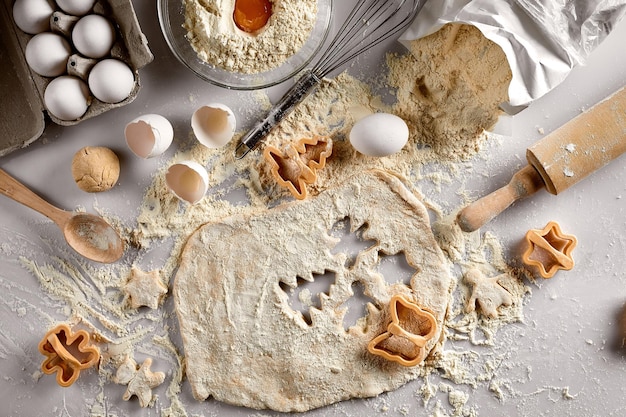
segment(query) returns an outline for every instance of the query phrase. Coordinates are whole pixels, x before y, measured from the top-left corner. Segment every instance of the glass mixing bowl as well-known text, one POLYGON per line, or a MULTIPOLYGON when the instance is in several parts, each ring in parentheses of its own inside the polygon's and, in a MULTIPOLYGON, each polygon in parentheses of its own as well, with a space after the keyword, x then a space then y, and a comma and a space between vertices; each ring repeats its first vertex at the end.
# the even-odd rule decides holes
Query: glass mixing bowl
POLYGON ((185 8, 183 0, 158 0, 157 4, 160 26, 169 47, 178 60, 201 78, 213 84, 230 89, 241 90, 250 90, 266 88, 280 83, 292 77, 301 71, 313 58, 324 44, 330 28, 333 0, 318 0, 318 11, 315 24, 306 42, 298 51, 279 67, 269 71, 252 74, 234 72, 225 70, 207 63, 200 59, 186 37, 187 31, 183 26, 185 19, 185 8))

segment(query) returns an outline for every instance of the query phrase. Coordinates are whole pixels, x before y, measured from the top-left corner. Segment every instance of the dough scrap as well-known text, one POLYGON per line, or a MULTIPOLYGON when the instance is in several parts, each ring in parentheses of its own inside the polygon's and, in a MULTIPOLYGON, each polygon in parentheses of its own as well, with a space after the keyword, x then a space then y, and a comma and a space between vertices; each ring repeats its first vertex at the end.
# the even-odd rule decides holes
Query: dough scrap
MULTIPOLYGON (((407 294, 434 315, 441 330, 452 286, 449 266, 430 229, 428 213, 419 199, 407 189, 399 178, 383 171, 369 171, 350 178, 340 187, 328 190, 313 199, 290 203, 248 217, 236 216, 202 226, 189 239, 183 251, 173 287, 173 292, 187 363, 186 371, 195 399, 202 400, 212 397, 227 403, 259 409, 267 408, 282 412, 305 411, 351 398, 368 397, 395 389, 420 375, 421 367, 405 367, 371 354, 367 351, 368 342, 385 330, 389 320, 387 305, 394 294, 407 294), (328 271, 335 272, 335 281, 327 295, 320 294, 321 308, 310 308, 311 324, 307 323, 300 312, 292 310, 281 284, 296 288, 298 278, 312 281, 314 276, 328 271), (378 242, 359 253, 353 266, 346 267, 346 254, 331 252, 337 241, 329 233, 334 224, 348 217, 355 230, 365 225, 364 239, 378 242), (383 256, 404 253, 409 264, 416 269, 409 287, 402 283, 389 284, 376 268, 383 256), (372 301, 367 316, 348 329, 344 329, 345 302, 353 295, 352 284, 361 283, 365 293, 372 301)), ((442 338, 439 332, 425 347, 427 355, 442 338)), ((388 282, 396 282, 396 277, 389 277, 388 282)))

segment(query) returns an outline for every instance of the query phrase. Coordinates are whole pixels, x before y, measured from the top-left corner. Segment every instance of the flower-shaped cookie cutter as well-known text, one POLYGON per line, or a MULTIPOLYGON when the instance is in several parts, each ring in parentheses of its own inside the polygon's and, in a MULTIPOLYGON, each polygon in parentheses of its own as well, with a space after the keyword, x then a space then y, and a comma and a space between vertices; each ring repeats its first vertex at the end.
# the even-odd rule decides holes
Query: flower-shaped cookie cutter
POLYGON ((296 143, 292 143, 284 152, 273 146, 268 146, 264 151, 264 158, 270 164, 272 175, 278 183, 280 185, 287 188, 296 199, 301 200, 305 199, 308 194, 306 184, 313 184, 317 178, 317 170, 324 168, 327 159, 332 153, 332 139, 325 137, 317 136, 312 138, 303 138, 296 143))
POLYGON ((426 355, 425 346, 437 333, 438 327, 435 317, 429 312, 423 309, 403 295, 394 295, 391 299, 389 305, 391 321, 385 332, 371 340, 367 347, 369 352, 408 367, 417 365, 423 361, 426 355))
POLYGON ((86 331, 81 329, 75 332, 66 324, 60 324, 49 330, 38 346, 39 350, 46 358, 40 367, 45 374, 52 374, 57 373, 56 378, 57 382, 60 386, 67 387, 73 384, 79 376, 80 372, 95 365, 100 360, 100 352, 97 346, 91 345, 90 334, 86 331))
POLYGON ((525 236, 527 247, 522 257, 523 262, 529 266, 536 266, 540 274, 543 278, 551 278, 559 269, 570 270, 574 267, 574 261, 571 254, 577 244, 576 236, 564 234, 557 223, 551 220, 544 229, 532 229, 527 232, 525 236))

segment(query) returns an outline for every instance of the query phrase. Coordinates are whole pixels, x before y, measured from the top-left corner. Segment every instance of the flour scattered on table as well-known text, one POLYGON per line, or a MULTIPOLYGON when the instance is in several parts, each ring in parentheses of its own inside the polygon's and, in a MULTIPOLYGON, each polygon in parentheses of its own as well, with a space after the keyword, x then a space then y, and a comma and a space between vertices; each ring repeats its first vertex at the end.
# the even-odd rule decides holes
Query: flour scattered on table
MULTIPOLYGON (((413 294, 434 309, 443 324, 441 334, 424 365, 401 370, 378 359, 358 359, 370 367, 373 375, 385 373, 357 393, 347 391, 317 402, 293 397, 293 402, 277 403, 274 398, 255 397, 248 383, 259 379, 273 387, 293 385, 294 394, 307 396, 306 387, 287 383, 300 380, 304 362, 302 350, 326 352, 315 353, 338 363, 315 363, 330 370, 324 377, 330 385, 354 371, 340 354, 348 354, 343 347, 332 355, 322 349, 352 335, 343 329, 311 326, 296 313, 267 303, 283 290, 277 281, 249 293, 234 280, 213 287, 199 277, 188 279, 203 287, 201 294, 182 289, 184 281, 175 285, 179 305, 188 298, 207 295, 222 300, 215 292, 228 290, 230 303, 214 303, 230 326, 248 326, 270 346, 277 347, 283 339, 272 331, 264 332, 255 316, 270 311, 282 314, 275 325, 310 334, 302 342, 284 343, 276 358, 290 358, 290 367, 277 360, 273 376, 256 369, 241 350, 231 365, 231 374, 210 375, 211 364, 222 370, 235 349, 252 346, 239 334, 220 333, 223 342, 203 351, 198 344, 188 353, 173 325, 173 307, 168 294, 158 309, 129 310, 125 304, 123 289, 130 266, 90 268, 73 258, 70 263, 57 258, 44 264, 23 258, 23 263, 39 280, 43 291, 68 306, 66 314, 90 325, 112 351, 100 370, 101 386, 110 382, 123 361, 139 352, 154 358, 153 366, 166 367, 164 387, 153 387, 157 404, 170 404, 162 409, 169 415, 188 415, 187 410, 202 410, 210 404, 183 402, 184 379, 193 377, 199 399, 216 393, 218 389, 202 390, 217 378, 224 378, 221 388, 226 395, 221 400, 262 408, 307 409, 354 396, 375 395, 413 379, 421 401, 396 409, 407 414, 418 404, 433 415, 478 415, 470 391, 478 389, 491 390, 498 399, 513 395, 508 378, 526 373, 525 367, 508 360, 513 345, 499 339, 508 324, 523 322, 523 303, 530 290, 524 283, 524 273, 507 265, 496 235, 463 234, 454 222, 454 214, 464 200, 451 204, 447 196, 463 196, 462 178, 472 172, 471 160, 489 141, 483 131, 495 123, 500 113, 498 103, 506 101, 506 61, 490 43, 467 27, 445 27, 443 31, 413 45, 411 55, 388 57, 390 84, 398 88, 396 103, 385 105, 366 84, 345 73, 327 81, 271 134, 266 143, 278 146, 317 134, 333 138, 334 153, 310 190, 309 206, 318 205, 349 179, 374 169, 390 172, 411 190, 411 199, 419 197, 431 222, 432 239, 405 252, 433 250, 444 269, 438 285, 424 287, 426 295, 413 294), (407 118, 412 129, 409 142, 399 153, 381 159, 358 154, 347 141, 349 129, 362 116, 384 110, 407 118), (489 318, 481 310, 466 312, 466 305, 472 301, 472 288, 462 277, 476 268, 489 277, 497 277, 501 302, 487 307, 489 318), (247 398, 231 398, 234 388, 243 387, 247 398), (249 323, 236 312, 250 312, 249 323), (437 190, 433 193, 419 193, 421 188, 437 190), (496 78, 485 77, 490 71, 496 78)), ((164 166, 147 192, 131 238, 141 253, 171 242, 171 252, 157 267, 171 283, 183 253, 188 267, 191 250, 182 251, 187 242, 208 245, 211 251, 220 248, 220 240, 203 241, 204 233, 221 229, 225 239, 233 239, 227 232, 238 232, 285 212, 297 213, 288 193, 277 186, 261 156, 255 152, 240 162, 232 159, 236 138, 226 148, 212 151, 199 145, 180 150, 168 164, 188 158, 205 165, 210 172, 208 195, 197 205, 186 205, 168 192, 164 182, 164 166)), ((370 276, 365 292, 377 307, 385 298, 382 289, 407 289, 406 284, 381 282, 391 277, 370 276)), ((340 285, 321 295, 323 309, 334 310, 325 317, 339 317, 343 298, 353 289, 340 285)), ((182 330, 184 338, 206 339, 214 325, 209 315, 196 317, 192 327, 182 330)), ((279 277, 296 286, 298 279, 325 272, 326 266, 317 265, 279 277)), ((355 328, 366 334, 372 331, 379 310, 371 307, 355 328)), ((285 255, 290 259, 311 249, 305 238, 293 240, 285 255)), ((104 394, 93 399, 92 414, 113 408, 104 394)), ((290 229, 297 235, 297 224, 283 229, 279 221, 262 226, 277 233, 276 239, 290 229)), ((372 198, 366 182, 350 191, 361 198, 372 198)), ((371 261, 397 252, 392 247, 371 252, 371 261)), ((331 244, 323 238, 328 230, 304 229, 320 239, 316 244, 331 244)), ((379 412, 386 394, 366 403, 379 412)), ((311 323, 323 322, 323 316, 312 308, 311 323)), ((264 111, 268 105, 264 97, 256 97, 264 111)), ((351 274, 338 263, 335 273, 351 274)), ((393 245, 394 239, 388 236, 380 241, 393 245)), ((308 218, 290 218, 307 225, 308 218)), ((421 262, 410 261, 418 271, 421 262)), ((356 265, 369 261, 365 256, 356 265)), ((248 242, 244 232, 240 242, 248 242)), ((271 361, 271 354, 260 361, 271 361)))

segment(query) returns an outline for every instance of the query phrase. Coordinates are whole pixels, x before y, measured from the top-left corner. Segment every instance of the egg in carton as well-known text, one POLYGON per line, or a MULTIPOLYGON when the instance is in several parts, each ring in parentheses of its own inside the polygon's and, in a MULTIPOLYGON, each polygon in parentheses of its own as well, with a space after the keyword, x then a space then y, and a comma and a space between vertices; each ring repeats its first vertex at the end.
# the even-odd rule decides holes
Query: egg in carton
MULTIPOLYGON (((62 75, 55 77, 39 75, 27 61, 26 50, 29 41, 36 35, 20 29, 16 21, 13 10, 16 0, 0 0, 0 20, 5 30, 0 31, 0 61, 3 65, 3 70, 0 74, 0 84, 5 90, 0 101, 0 111, 3 115, 0 125, 0 156, 28 145, 41 136, 47 120, 63 126, 73 125, 112 109, 126 105, 135 99, 140 88, 139 69, 154 60, 145 37, 140 28, 131 0, 96 0, 85 15, 96 15, 105 17, 112 25, 114 32, 112 45, 102 57, 89 57, 80 52, 71 35, 72 30, 81 17, 68 14, 58 6, 59 2, 51 0, 46 1, 54 10, 50 18, 50 28, 43 31, 58 34, 68 41, 71 48, 71 52, 62 75), (45 93, 50 83, 60 78, 70 78, 75 82, 80 78, 83 91, 86 87, 86 110, 75 117, 58 117, 58 111, 51 111, 46 105, 45 93), (113 96, 103 96, 101 92, 97 92, 98 86, 92 84, 93 92, 88 86, 91 70, 101 63, 100 67, 109 66, 100 72, 107 73, 123 67, 131 76, 126 76, 128 90, 121 96, 113 90, 113 96)), ((54 101, 48 97, 48 105, 54 106, 54 101)), ((63 85, 59 90, 67 91, 63 85)))

